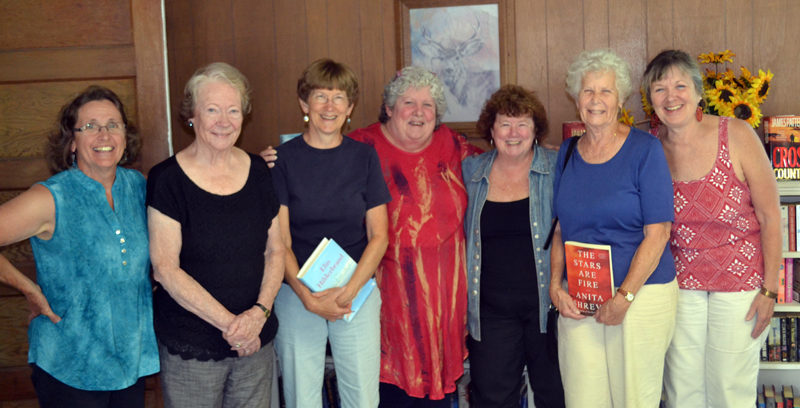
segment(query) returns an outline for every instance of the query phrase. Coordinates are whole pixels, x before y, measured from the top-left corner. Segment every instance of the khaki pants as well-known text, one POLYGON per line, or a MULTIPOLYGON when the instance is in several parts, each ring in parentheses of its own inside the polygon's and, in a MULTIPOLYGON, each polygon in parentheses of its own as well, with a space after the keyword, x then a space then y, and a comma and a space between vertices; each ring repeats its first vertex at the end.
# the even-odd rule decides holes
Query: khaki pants
POLYGON ((665 355, 674 332, 678 285, 674 280, 668 283, 644 285, 638 292, 621 325, 609 326, 597 323, 592 316, 579 321, 561 316, 558 320, 558 346, 560 367, 565 393, 566 407, 612 407, 643 408, 658 407, 661 395, 665 355))

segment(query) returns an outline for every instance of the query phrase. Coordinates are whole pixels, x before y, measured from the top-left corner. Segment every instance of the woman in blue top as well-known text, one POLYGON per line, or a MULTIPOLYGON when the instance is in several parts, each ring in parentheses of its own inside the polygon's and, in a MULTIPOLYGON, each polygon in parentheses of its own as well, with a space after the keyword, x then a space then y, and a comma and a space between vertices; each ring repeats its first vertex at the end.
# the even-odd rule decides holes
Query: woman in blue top
POLYGON ((276 338, 276 346, 282 370, 285 402, 288 408, 320 407, 326 344, 330 340, 338 382, 338 390, 343 407, 363 408, 376 407, 378 403, 380 358, 380 292, 375 288, 350 322, 341 319, 349 312, 354 297, 373 275, 388 246, 388 220, 386 206, 391 197, 384 181, 375 148, 343 136, 342 129, 357 102, 358 84, 352 69, 329 59, 314 61, 304 72, 296 84, 299 103, 308 126, 303 134, 278 147, 274 182, 280 206, 278 217, 287 251, 284 280, 275 302, 281 326, 276 338), (358 264, 350 280, 341 287, 313 293, 297 279, 298 271, 322 238, 330 238, 337 242, 358 264))
POLYGON ((33 282, 0 255, 0 281, 21 291, 27 298, 32 318, 29 329, 29 360, 33 370, 32 379, 41 407, 144 407, 144 376, 160 371, 152 318, 152 303, 149 273, 148 240, 145 212, 145 180, 139 172, 118 166, 136 160, 140 144, 135 128, 129 124, 120 99, 109 89, 92 85, 61 110, 59 129, 50 136, 48 148, 49 165, 57 174, 28 190, 0 207, 0 246, 30 238, 37 269, 37 283, 33 282))
POLYGON ((467 239, 468 315, 472 402, 479 406, 503 407, 518 406, 523 367, 527 367, 536 407, 564 407, 564 398, 554 341, 548 341, 554 334, 547 332, 548 322, 550 270, 550 252, 543 249, 551 219, 552 192, 556 152, 539 146, 539 142, 547 132, 548 123, 544 107, 534 94, 517 85, 506 85, 493 94, 484 106, 477 124, 479 131, 496 149, 464 160, 462 164, 463 177, 469 197, 468 207, 464 224, 467 239))
POLYGON ((550 295, 561 314, 558 323, 559 358, 567 406, 632 407, 658 407, 661 394, 664 357, 674 330, 677 295, 674 264, 669 251, 665 251, 673 218, 671 178, 663 150, 658 140, 646 133, 618 123, 617 116, 632 87, 627 63, 611 51, 597 50, 582 52, 569 68, 567 75, 567 90, 574 99, 586 128, 564 168, 569 142, 564 142, 559 153, 554 188, 554 215, 560 218, 553 240, 550 295), (565 263, 564 241, 610 245, 616 294, 602 305, 592 318, 581 315, 563 280, 565 263))

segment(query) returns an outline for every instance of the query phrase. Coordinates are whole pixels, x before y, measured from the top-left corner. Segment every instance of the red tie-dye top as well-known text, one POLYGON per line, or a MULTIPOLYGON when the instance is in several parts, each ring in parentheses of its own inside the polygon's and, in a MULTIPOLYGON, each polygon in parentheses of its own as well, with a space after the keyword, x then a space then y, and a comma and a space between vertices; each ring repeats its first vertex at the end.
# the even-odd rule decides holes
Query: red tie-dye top
POLYGON ((461 175, 461 159, 480 151, 443 124, 435 131, 430 145, 420 152, 410 153, 400 150, 388 141, 377 123, 347 135, 354 139, 374 146, 379 156, 384 177, 393 199, 388 204, 389 226, 389 245, 376 273, 382 298, 381 319, 381 368, 380 381, 398 386, 412 397, 438 399, 455 390, 455 381, 463 374, 463 360, 468 356, 465 343, 466 327, 467 293, 463 220, 468 199, 461 175))
POLYGON ((717 158, 711 171, 700 179, 685 182, 673 180, 675 219, 672 228, 670 246, 675 262, 679 286, 683 289, 728 292, 754 290, 761 286, 763 278, 763 259, 759 224, 756 218, 748 186, 735 175, 729 153, 728 134, 728 117, 721 117, 719 127, 719 144, 717 158))

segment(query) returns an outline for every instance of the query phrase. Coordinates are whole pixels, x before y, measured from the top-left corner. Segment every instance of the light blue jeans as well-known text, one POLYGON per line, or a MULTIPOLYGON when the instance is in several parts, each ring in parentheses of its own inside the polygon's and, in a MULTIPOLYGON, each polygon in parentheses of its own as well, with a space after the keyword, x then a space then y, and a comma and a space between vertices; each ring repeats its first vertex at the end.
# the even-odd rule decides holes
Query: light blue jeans
POLYGON ((287 408, 308 408, 321 407, 326 344, 330 340, 342 408, 364 408, 377 407, 379 400, 380 341, 380 313, 381 301, 379 289, 374 290, 352 321, 339 320, 330 322, 315 314, 308 311, 290 286, 283 284, 275 301, 275 309, 280 325, 275 341, 276 348, 282 373, 284 396, 287 408))

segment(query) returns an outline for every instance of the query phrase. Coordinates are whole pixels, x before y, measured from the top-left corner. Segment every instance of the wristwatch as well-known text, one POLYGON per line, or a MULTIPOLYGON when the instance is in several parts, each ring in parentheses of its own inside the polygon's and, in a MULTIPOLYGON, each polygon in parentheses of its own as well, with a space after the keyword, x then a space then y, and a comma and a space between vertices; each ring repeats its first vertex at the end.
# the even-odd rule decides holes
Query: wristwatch
POLYGON ((635 294, 620 287, 617 290, 617 292, 623 295, 625 300, 629 302, 633 302, 635 298, 635 294))

